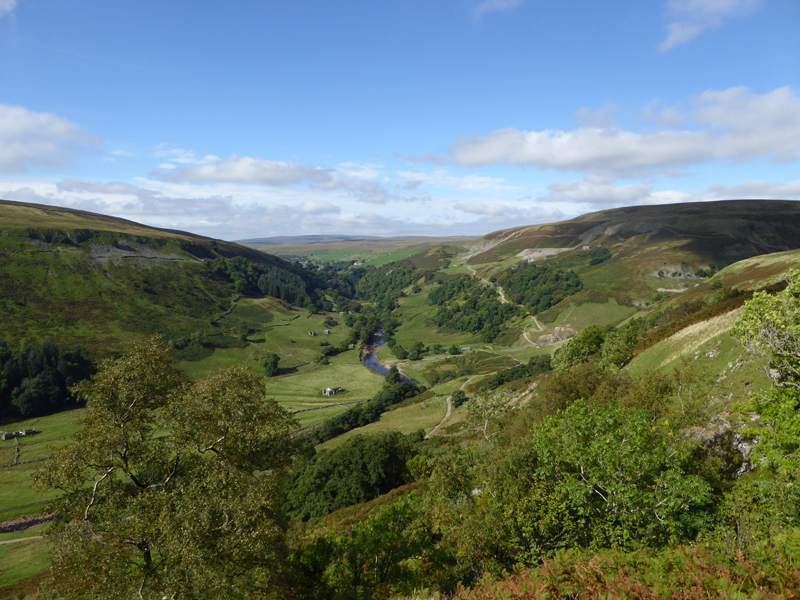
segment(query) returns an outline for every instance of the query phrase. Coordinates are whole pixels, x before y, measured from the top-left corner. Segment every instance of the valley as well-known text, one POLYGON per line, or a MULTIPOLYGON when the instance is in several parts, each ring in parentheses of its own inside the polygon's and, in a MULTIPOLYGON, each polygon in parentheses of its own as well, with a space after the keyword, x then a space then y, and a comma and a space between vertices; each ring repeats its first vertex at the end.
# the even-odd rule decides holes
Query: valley
MULTIPOLYGON (((794 303, 792 269, 800 269, 800 209, 795 201, 730 201, 613 209, 558 223, 497 231, 480 238, 372 238, 334 237, 243 240, 241 245, 66 209, 2 201, 0 207, 0 337, 7 356, 0 364, 0 429, 11 432, 33 429, 36 434, 0 442, 0 523, 32 515, 72 514, 103 480, 102 471, 75 482, 72 496, 33 484, 41 468, 72 477, 63 458, 96 408, 92 401, 54 410, 36 396, 48 367, 23 375, 12 363, 46 340, 61 350, 81 346, 99 374, 123 362, 136 344, 161 344, 178 382, 163 402, 194 389, 196 406, 156 409, 141 425, 152 449, 192 434, 158 420, 180 409, 204 423, 204 387, 244 366, 264 394, 259 409, 281 411, 269 469, 256 470, 260 486, 276 473, 286 473, 275 501, 285 580, 300 597, 360 597, 437 598, 463 584, 478 589, 516 585, 513 578, 528 578, 564 595, 541 565, 562 565, 568 583, 596 556, 607 562, 598 579, 610 592, 615 571, 644 584, 622 566, 627 561, 705 561, 727 571, 726 590, 739 586, 775 599, 781 586, 797 590, 795 543, 799 534, 794 458, 772 470, 753 436, 773 446, 763 420, 796 417, 771 415, 764 397, 779 397, 773 357, 744 343, 764 330, 752 325, 762 294, 794 303), (770 564, 776 578, 752 581, 742 574, 753 564, 770 564), (380 338, 385 341, 374 354, 386 374, 367 368, 364 354, 380 338), (736 537, 736 518, 752 519, 749 542, 736 537), (765 517, 738 508, 758 497, 768 509, 765 517), (369 559, 355 567, 349 561, 356 549, 369 559), (381 548, 384 537, 399 549, 395 556, 381 548)), ((53 546, 63 543, 62 530, 39 521, 29 529, 0 534, 0 597, 35 597, 37 585, 48 580, 53 546)), ((661 587, 690 585, 654 566, 661 587)), ((225 510, 208 507, 209 520, 222 529, 225 510)), ((157 470, 143 449, 141 473, 157 470)), ((243 464, 259 453, 252 449, 236 455, 243 464)), ((794 316, 783 325, 796 337, 794 316)), ((80 589, 79 578, 64 583, 80 589)))

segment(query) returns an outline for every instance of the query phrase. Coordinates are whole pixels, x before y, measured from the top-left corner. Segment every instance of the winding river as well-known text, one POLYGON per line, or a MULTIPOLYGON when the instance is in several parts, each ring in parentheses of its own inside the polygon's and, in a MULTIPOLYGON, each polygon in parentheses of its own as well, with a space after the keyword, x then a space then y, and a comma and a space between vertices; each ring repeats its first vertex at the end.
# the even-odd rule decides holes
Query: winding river
MULTIPOLYGON (((367 348, 364 356, 363 363, 366 368, 375 373, 384 377, 389 373, 389 369, 380 363, 377 356, 378 351, 386 344, 383 335, 383 330, 378 330, 375 335, 376 341, 367 348)), ((407 382, 420 383, 400 373, 400 382, 407 382)))

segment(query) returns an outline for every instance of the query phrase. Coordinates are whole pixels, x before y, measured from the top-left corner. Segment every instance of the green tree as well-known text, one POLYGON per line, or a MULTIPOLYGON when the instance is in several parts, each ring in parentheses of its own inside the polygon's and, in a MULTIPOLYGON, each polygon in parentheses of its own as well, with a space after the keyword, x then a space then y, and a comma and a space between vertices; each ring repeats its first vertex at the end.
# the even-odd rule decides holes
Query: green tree
POLYGON ((324 516, 335 510, 365 502, 388 492, 404 483, 406 462, 412 457, 414 440, 395 430, 372 435, 357 435, 347 440, 339 447, 329 450, 321 450, 313 457, 297 464, 287 487, 287 511, 295 518, 303 520, 324 516))
POLYGON ((213 598, 242 594, 265 585, 284 560, 284 527, 279 490, 286 461, 284 440, 295 424, 289 415, 274 402, 265 400, 261 380, 243 365, 225 369, 204 380, 189 383, 175 366, 168 346, 156 338, 134 344, 125 356, 102 364, 97 375, 77 388, 80 398, 87 401, 88 415, 72 443, 57 452, 36 478, 39 488, 61 490, 58 508, 60 526, 54 531, 53 588, 67 597, 116 598, 213 598))
POLYGON ((507 394, 498 392, 493 394, 475 396, 467 405, 468 413, 466 423, 468 430, 481 433, 488 442, 492 443, 493 438, 499 434, 501 430, 495 427, 504 415, 511 409, 510 403, 515 399, 507 394))
POLYGON ((259 362, 266 377, 272 377, 278 373, 279 356, 274 353, 266 353, 260 357, 259 362))
POLYGON ((332 559, 324 574, 324 580, 328 587, 344 597, 355 598, 388 597, 389 592, 411 593, 416 585, 431 583, 419 579, 417 573, 423 563, 422 557, 432 550, 431 536, 421 517, 421 500, 412 494, 393 504, 381 508, 367 519, 354 525, 351 530, 331 537, 332 559))
POLYGON ((454 408, 457 408, 466 402, 468 399, 466 395, 463 391, 459 389, 454 392, 451 396, 451 401, 454 408))
POLYGON ((557 371, 565 371, 575 365, 588 361, 590 357, 596 354, 600 351, 606 337, 607 333, 606 329, 596 325, 590 325, 568 341, 554 354, 551 360, 552 368, 557 371))
POLYGON ((398 368, 396 365, 392 365, 389 370, 385 378, 384 383, 387 386, 396 384, 401 382, 401 376, 398 368))
POLYGON ((746 302, 743 313, 736 322, 733 332, 750 351, 765 353, 770 357, 769 371, 774 383, 773 388, 756 402, 756 407, 763 420, 763 425, 756 433, 762 438, 755 451, 756 457, 767 461, 769 465, 783 473, 796 475, 800 466, 800 270, 792 269, 787 275, 787 288, 775 295, 770 295, 765 292, 756 292, 751 300, 746 302))

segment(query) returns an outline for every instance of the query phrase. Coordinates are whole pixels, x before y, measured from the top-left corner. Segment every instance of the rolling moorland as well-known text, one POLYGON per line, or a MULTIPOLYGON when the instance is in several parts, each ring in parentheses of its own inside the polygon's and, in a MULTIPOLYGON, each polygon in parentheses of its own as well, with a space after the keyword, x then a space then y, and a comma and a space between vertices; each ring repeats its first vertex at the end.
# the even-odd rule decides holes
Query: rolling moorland
POLYGON ((798 312, 800 253, 800 204, 761 200, 624 208, 589 214, 570 221, 495 232, 478 239, 252 239, 241 245, 72 210, 0 201, 0 430, 37 432, 0 443, 0 597, 55 597, 536 598, 788 598, 800 594, 800 496, 798 484, 798 312), (385 377, 362 366, 370 351, 390 370, 385 377))

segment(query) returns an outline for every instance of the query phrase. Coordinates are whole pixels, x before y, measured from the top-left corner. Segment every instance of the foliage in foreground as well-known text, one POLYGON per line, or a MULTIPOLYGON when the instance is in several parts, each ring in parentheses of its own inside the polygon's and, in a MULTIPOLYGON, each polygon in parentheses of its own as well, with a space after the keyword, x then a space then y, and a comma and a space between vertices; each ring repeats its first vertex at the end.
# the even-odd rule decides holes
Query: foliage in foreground
POLYGON ((123 358, 103 363, 97 375, 79 388, 79 396, 87 402, 88 413, 83 428, 71 444, 56 453, 37 477, 40 488, 56 488, 64 494, 58 508, 59 525, 54 532, 53 590, 71 598, 105 598, 222 597, 265 587, 272 568, 283 561, 285 523, 282 515, 280 485, 286 460, 284 440, 294 425, 289 415, 272 401, 265 401, 262 381, 243 366, 232 367, 197 383, 187 383, 174 365, 168 346, 155 338, 135 344, 123 358))
MULTIPOLYGON (((683 546, 658 552, 642 551, 627 553, 616 551, 603 551, 598 553, 564 552, 533 569, 519 569, 513 574, 498 580, 485 580, 471 589, 461 588, 449 598, 453 600, 571 600, 608 598, 638 600, 698 600, 712 598, 731 600, 757 599, 761 600, 794 598, 800 596, 800 564, 797 560, 797 550, 800 543, 800 530, 795 530, 782 539, 777 546, 766 548, 759 560, 747 560, 739 556, 730 561, 721 561, 719 556, 699 547, 683 546)), ((429 599, 442 597, 437 594, 429 599)), ((413 596, 421 600, 424 596, 413 596)))

